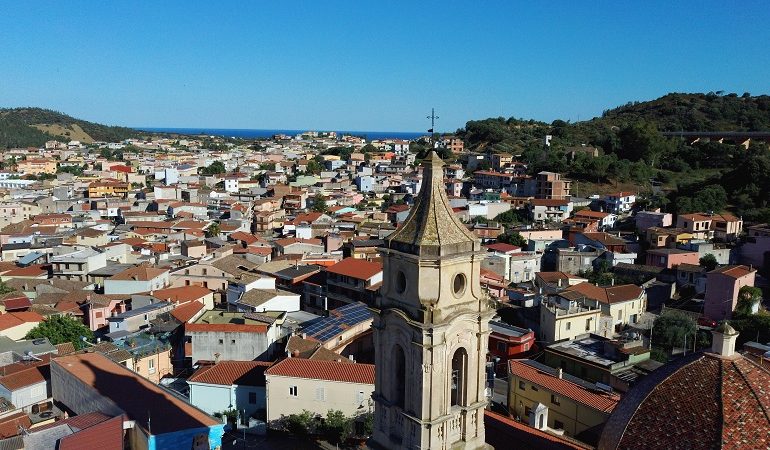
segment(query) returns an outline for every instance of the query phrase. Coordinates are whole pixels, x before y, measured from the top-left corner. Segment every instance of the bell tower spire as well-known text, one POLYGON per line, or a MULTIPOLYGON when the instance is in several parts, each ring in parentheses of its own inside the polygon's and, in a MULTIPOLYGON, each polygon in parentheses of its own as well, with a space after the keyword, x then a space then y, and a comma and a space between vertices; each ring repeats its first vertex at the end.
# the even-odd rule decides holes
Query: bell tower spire
POLYGON ((375 411, 375 429, 369 445, 376 448, 413 448, 417 449, 486 448, 482 413, 486 404, 486 362, 489 322, 494 313, 480 287, 480 265, 484 255, 479 241, 454 214, 445 191, 443 179, 443 161, 434 151, 423 160, 423 177, 421 189, 404 224, 385 239, 381 252, 383 259, 383 284, 376 306, 373 326, 376 352, 375 411))

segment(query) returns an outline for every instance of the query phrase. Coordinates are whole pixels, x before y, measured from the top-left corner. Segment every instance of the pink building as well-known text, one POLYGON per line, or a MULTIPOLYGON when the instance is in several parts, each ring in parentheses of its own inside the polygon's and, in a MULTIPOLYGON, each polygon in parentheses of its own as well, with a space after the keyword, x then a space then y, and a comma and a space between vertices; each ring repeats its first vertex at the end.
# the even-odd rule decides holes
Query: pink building
POLYGON ((730 319, 738 301, 738 294, 741 287, 746 286, 754 286, 756 270, 748 266, 742 265, 734 265, 721 267, 707 273, 707 279, 705 296, 704 313, 707 317, 716 320, 730 319))
POLYGON ((663 248, 664 249, 652 249, 647 251, 647 256, 646 263, 647 265, 671 269, 676 266, 683 263, 698 265, 699 263, 699 256, 697 252, 684 250, 663 248))

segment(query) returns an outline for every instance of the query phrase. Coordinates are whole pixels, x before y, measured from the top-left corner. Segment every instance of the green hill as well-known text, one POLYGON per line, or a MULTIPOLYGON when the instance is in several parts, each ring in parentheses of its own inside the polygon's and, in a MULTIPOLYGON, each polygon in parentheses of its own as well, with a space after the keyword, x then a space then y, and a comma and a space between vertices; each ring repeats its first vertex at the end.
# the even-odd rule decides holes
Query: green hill
POLYGON ((527 163, 532 173, 548 170, 564 173, 577 182, 581 193, 605 193, 612 190, 625 189, 647 194, 651 206, 660 207, 678 213, 698 211, 730 209, 750 220, 770 222, 770 150, 766 144, 752 142, 750 149, 734 143, 692 142, 679 138, 666 138, 660 133, 666 131, 770 131, 770 97, 719 93, 689 94, 673 93, 651 101, 630 103, 604 112, 601 117, 575 123, 557 120, 550 123, 512 118, 492 118, 467 122, 456 134, 463 139, 467 149, 483 152, 508 152, 527 163), (570 148, 584 145, 598 147, 601 156, 592 158, 580 152, 572 153, 570 148), (546 134, 552 136, 550 147, 543 145, 546 134), (663 185, 663 194, 652 187, 663 185))
POLYGON ((141 134, 135 130, 126 127, 108 126, 82 120, 55 111, 39 108, 15 108, 11 109, 0 109, 0 148, 27 147, 31 146, 38 147, 50 140, 58 140, 66 142, 72 140, 78 140, 85 143, 90 143, 96 141, 114 142, 133 137, 137 137, 141 134))

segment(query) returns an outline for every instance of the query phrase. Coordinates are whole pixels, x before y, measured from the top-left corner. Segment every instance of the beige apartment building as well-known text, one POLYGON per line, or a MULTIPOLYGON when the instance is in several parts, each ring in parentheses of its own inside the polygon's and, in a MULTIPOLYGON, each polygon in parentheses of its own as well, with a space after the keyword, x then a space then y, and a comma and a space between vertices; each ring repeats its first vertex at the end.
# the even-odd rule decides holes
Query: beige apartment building
POLYGON ((532 360, 509 360, 508 406, 510 414, 527 422, 536 428, 543 430, 547 429, 562 430, 566 436, 574 437, 583 432, 606 422, 619 401, 621 397, 610 390, 604 390, 579 378, 566 374, 560 369, 555 369, 532 360))
POLYGON ((340 410, 347 416, 356 416, 373 411, 371 397, 374 390, 375 374, 374 365, 354 363, 343 358, 339 361, 314 360, 298 358, 287 358, 266 370, 267 421, 270 426, 276 426, 281 417, 300 413, 305 410, 324 416, 331 410, 340 410))

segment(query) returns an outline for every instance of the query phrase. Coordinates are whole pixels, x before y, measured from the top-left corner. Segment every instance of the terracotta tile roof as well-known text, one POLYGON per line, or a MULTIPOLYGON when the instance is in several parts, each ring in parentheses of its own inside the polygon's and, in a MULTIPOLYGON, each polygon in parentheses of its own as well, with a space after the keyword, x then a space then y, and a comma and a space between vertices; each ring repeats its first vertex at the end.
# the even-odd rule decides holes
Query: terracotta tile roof
POLYGON ((350 257, 344 259, 336 264, 327 268, 327 272, 363 280, 367 280, 371 278, 382 271, 383 267, 381 263, 375 262, 350 257))
POLYGON ((212 293, 212 291, 202 286, 192 285, 186 286, 155 290, 152 295, 159 299, 169 301, 173 303, 179 302, 180 303, 188 303, 202 298, 212 293))
POLYGON ((547 450, 587 450, 593 447, 563 436, 556 435, 529 426, 513 419, 485 409, 484 414, 484 423, 486 430, 486 443, 498 449, 513 448, 547 450))
POLYGON ((509 367, 510 373, 553 392, 563 397, 568 398, 596 410, 607 413, 611 412, 619 402, 620 398, 617 394, 601 393, 588 390, 587 388, 565 378, 559 378, 552 373, 541 370, 535 366, 526 362, 529 360, 509 360, 509 367))
POLYGON ((740 278, 750 274, 757 271, 749 266, 741 265, 733 265, 731 266, 725 266, 715 269, 711 273, 720 273, 727 276, 734 278, 740 278))
POLYGON ((247 245, 253 243, 260 241, 259 238, 251 234, 239 231, 240 232, 235 232, 229 235, 229 240, 241 241, 245 242, 247 245))
POLYGON ((300 336, 295 335, 290 337, 287 342, 285 351, 293 357, 306 358, 310 357, 320 345, 317 341, 305 339, 300 336))
POLYGON ((599 287, 587 282, 583 282, 567 288, 565 291, 570 292, 575 292, 581 294, 586 297, 597 300, 600 302, 609 304, 634 300, 640 298, 644 292, 641 287, 631 284, 606 287, 599 287))
POLYGON ((682 443, 692 449, 731 448, 770 448, 770 371, 741 356, 723 357, 708 353, 696 353, 663 366, 646 377, 626 394, 606 424, 599 445, 600 449, 682 448, 682 443))
POLYGON ((29 311, 20 312, 0 314, 0 330, 6 330, 23 324, 29 322, 40 322, 44 320, 44 317, 37 313, 29 311))
POLYGON ((233 385, 256 386, 265 386, 265 380, 264 371, 273 363, 260 361, 221 361, 213 365, 203 366, 188 379, 188 382, 192 382, 230 386, 233 385))
POLYGON ((40 265, 31 265, 26 267, 21 267, 7 271, 3 275, 7 277, 39 277, 45 275, 49 272, 40 265))
POLYGON ((4 439, 7 438, 19 435, 20 431, 19 426, 28 429, 31 427, 31 421, 28 415, 24 412, 20 412, 1 419, 0 420, 0 438, 4 439))
POLYGON ((319 239, 312 239, 290 238, 286 238, 284 239, 279 239, 275 241, 276 245, 282 247, 286 247, 290 245, 299 244, 321 245, 324 243, 319 239))
POLYGON ((71 342, 67 342, 63 343, 57 344, 55 346, 57 349, 57 354, 60 356, 66 355, 72 353, 74 353, 76 350, 74 346, 71 342))
POLYGON ((113 418, 79 431, 75 433, 61 438, 58 445, 58 450, 74 450, 89 449, 112 450, 123 450, 123 416, 118 416, 113 418))
POLYGON ((375 378, 375 368, 373 364, 347 363, 332 361, 314 360, 298 358, 287 358, 274 365, 265 371, 266 375, 333 381, 363 384, 374 384, 375 378))
POLYGON ((588 210, 581 210, 575 213, 575 217, 577 218, 602 219, 607 217, 611 214, 609 213, 596 211, 588 210))
POLYGON ((192 319, 199 312, 205 307, 201 302, 193 301, 177 307, 170 312, 172 316, 182 323, 185 323, 192 319))
POLYGON ((112 280, 124 280, 149 281, 169 271, 165 269, 161 269, 145 266, 140 266, 127 269, 109 278, 112 280))
POLYGON ((7 390, 12 391, 38 383, 45 382, 45 380, 49 375, 49 366, 46 365, 28 368, 2 377, 0 377, 0 385, 4 386, 7 390))
POLYGON ((521 251, 521 247, 520 247, 505 243, 495 243, 486 246, 487 250, 496 251, 503 253, 509 253, 521 251))
POLYGON ((51 364, 56 366, 57 370, 68 373, 82 383, 113 402, 128 415, 128 419, 136 421, 137 426, 145 428, 151 416, 152 434, 157 435, 220 425, 221 423, 203 412, 195 408, 127 368, 98 353, 87 353, 60 357, 52 360, 51 364))
POLYGON ((6 311, 16 310, 28 308, 32 305, 32 303, 29 298, 28 298, 22 294, 19 297, 11 298, 4 300, 3 303, 6 311))
POLYGON ((93 412, 89 413, 74 416, 51 423, 35 427, 35 431, 38 431, 52 428, 63 425, 67 425, 76 430, 81 430, 86 429, 110 419, 111 417, 100 412, 93 412))

